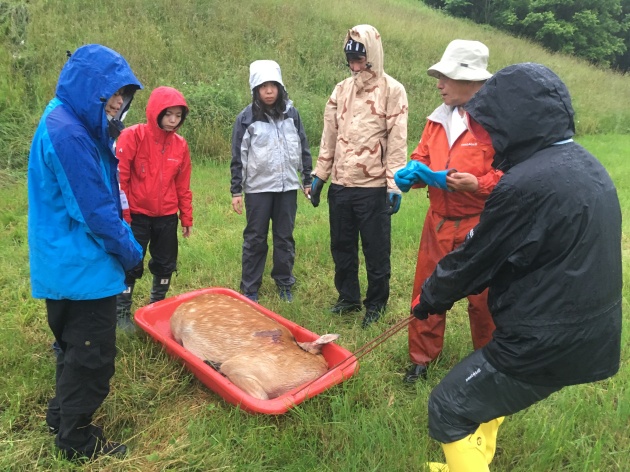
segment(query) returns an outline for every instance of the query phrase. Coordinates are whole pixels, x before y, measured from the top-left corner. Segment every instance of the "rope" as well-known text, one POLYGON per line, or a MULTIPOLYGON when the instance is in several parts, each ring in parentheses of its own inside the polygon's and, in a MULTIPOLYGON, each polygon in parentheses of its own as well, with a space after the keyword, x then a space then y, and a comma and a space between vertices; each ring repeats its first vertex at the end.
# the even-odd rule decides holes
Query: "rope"
POLYGON ((332 371, 338 368, 349 360, 354 358, 354 362, 356 362, 399 331, 407 325, 414 317, 410 315, 409 317, 398 322, 375 338, 365 344, 349 356, 336 364, 325 372, 325 373, 303 385, 300 389, 295 392, 295 395, 307 388, 315 382, 332 371))

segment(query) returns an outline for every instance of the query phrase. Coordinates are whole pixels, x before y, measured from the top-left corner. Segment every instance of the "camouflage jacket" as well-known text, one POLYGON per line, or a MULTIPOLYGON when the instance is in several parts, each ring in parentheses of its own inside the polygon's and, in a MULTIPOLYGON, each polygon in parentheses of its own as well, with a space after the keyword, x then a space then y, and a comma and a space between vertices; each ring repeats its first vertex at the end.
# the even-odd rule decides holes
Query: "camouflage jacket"
POLYGON ((349 30, 343 45, 351 38, 363 43, 366 49, 369 67, 337 84, 325 108, 324 125, 316 167, 313 174, 326 181, 330 178, 332 183, 349 187, 387 187, 391 191, 399 192, 393 177, 395 172, 406 165, 407 153, 407 125, 408 103, 404 86, 383 71, 383 51, 380 35, 376 29, 368 25, 361 25, 349 30))

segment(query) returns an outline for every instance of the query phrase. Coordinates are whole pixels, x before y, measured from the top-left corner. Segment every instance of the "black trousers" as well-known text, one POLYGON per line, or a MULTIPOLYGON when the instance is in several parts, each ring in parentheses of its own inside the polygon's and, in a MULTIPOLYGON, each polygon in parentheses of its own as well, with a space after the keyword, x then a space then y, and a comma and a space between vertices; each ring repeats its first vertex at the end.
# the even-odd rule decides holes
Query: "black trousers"
POLYGON ((110 387, 110 380, 115 370, 116 342, 116 295, 94 300, 46 300, 49 325, 61 350, 57 358, 55 397, 50 400, 46 418, 48 425, 59 429, 55 442, 61 449, 89 452, 94 450, 97 438, 103 438, 100 429, 90 425, 94 413, 107 397, 110 387))
POLYGON ((366 266, 368 287, 363 304, 369 309, 384 309, 389 299, 391 240, 391 216, 387 214, 387 191, 385 187, 371 188, 345 187, 331 183, 328 193, 331 251, 335 266, 335 285, 340 298, 350 302, 359 303, 361 298, 358 273, 359 267, 358 245, 360 238, 366 266))
POLYGON ((517 380, 498 371, 485 359, 482 348, 471 354, 453 368, 431 392, 428 405, 429 433, 431 437, 442 443, 450 443, 462 439, 476 431, 480 424, 518 412, 547 397, 562 388, 534 385, 517 380))
POLYGON ((131 227, 135 238, 143 249, 143 261, 126 273, 125 282, 128 286, 143 276, 144 268, 144 258, 148 248, 151 258, 148 264, 148 268, 153 275, 162 276, 170 276, 177 269, 178 241, 177 233, 178 229, 178 218, 176 214, 159 217, 151 217, 141 214, 132 214, 131 227))
POLYGON ((244 195, 247 223, 243 233, 241 291, 245 293, 253 293, 258 291, 261 285, 269 246, 267 242, 270 223, 272 223, 273 261, 271 276, 278 286, 293 286, 296 280, 293 274, 293 270, 295 259, 295 243, 293 235, 297 210, 297 190, 282 192, 267 192, 248 194, 244 195))

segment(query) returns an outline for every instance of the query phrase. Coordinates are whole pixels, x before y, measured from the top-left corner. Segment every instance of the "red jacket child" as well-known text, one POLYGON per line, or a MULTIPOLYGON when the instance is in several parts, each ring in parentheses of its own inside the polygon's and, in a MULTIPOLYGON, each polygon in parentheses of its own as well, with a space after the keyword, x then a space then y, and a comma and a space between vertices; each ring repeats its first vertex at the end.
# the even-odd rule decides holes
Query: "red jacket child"
POLYGON ((190 189, 191 164, 190 153, 186 140, 175 132, 183 123, 188 112, 187 104, 184 97, 178 90, 168 87, 158 87, 151 94, 146 108, 147 123, 134 125, 124 130, 118 139, 116 153, 119 160, 119 169, 120 185, 126 196, 129 204, 129 211, 125 211, 125 219, 131 223, 130 214, 138 213, 148 216, 164 216, 178 213, 183 228, 191 227, 193 223, 192 212, 192 193, 190 189), (184 111, 178 126, 171 130, 162 129, 159 124, 160 115, 169 107, 183 107, 184 111))
MULTIPOLYGON (((119 172, 120 186, 128 201, 128 208, 123 211, 125 219, 130 223, 135 238, 143 248, 143 258, 148 249, 151 256, 148 267, 153 276, 153 287, 151 292, 150 303, 164 299, 170 285, 172 273, 177 270, 178 242, 177 238, 178 216, 181 221, 183 237, 188 238, 193 223, 192 210, 192 193, 190 189, 191 165, 190 153, 186 140, 176 133, 189 112, 184 96, 176 89, 169 87, 158 87, 152 92, 147 105, 147 123, 135 125, 123 130, 116 145, 116 154, 119 160, 119 172)), ((133 330, 135 326, 131 322, 131 298, 136 280, 142 277, 144 268, 142 261, 138 266, 126 272, 126 290, 117 297, 118 327, 124 330, 133 330)))

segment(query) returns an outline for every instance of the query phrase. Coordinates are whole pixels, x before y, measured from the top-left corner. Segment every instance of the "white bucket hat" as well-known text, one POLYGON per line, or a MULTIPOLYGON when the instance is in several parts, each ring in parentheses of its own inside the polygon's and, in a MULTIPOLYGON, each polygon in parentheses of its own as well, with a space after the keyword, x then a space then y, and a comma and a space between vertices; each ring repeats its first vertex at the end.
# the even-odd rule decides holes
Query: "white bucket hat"
POLYGON ((486 70, 489 56, 489 50, 484 44, 478 41, 464 40, 457 39, 450 42, 445 51, 440 61, 428 69, 427 75, 438 78, 439 73, 453 80, 482 81, 490 78, 492 74, 486 70))
POLYGON ((253 92, 254 88, 266 82, 272 81, 277 82, 283 86, 287 90, 283 83, 280 66, 274 60, 258 60, 251 63, 250 68, 250 76, 249 80, 250 88, 253 92))

